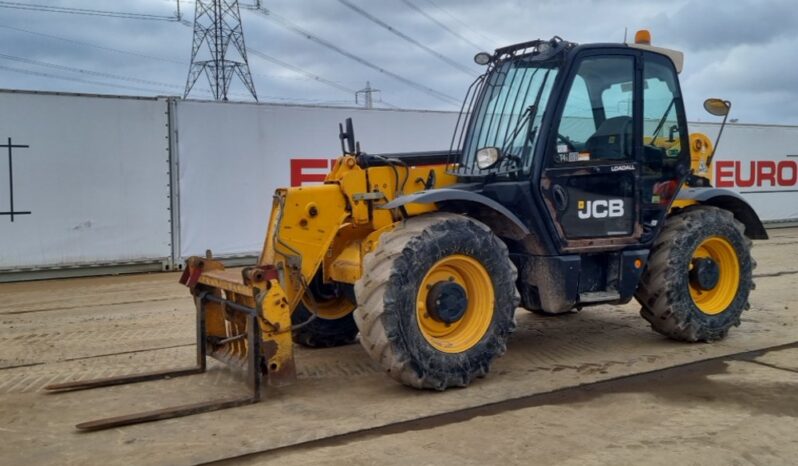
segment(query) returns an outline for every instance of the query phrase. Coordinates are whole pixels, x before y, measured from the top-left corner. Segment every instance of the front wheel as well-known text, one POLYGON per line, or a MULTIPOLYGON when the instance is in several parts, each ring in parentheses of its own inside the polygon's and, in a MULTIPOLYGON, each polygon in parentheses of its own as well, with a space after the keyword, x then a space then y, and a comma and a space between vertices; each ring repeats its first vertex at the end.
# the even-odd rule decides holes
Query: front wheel
POLYGON ((642 306, 641 314, 656 331, 676 340, 689 341, 712 341, 724 338, 732 326, 739 326, 741 313, 749 307, 748 296, 753 287, 752 272, 756 264, 750 254, 751 242, 744 234, 744 226, 728 211, 709 206, 690 207, 668 218, 651 251, 648 265, 635 296, 642 306))
POLYGON ((366 350, 394 379, 412 387, 442 390, 454 386, 467 386, 474 378, 486 375, 492 361, 505 352, 507 339, 515 326, 514 313, 520 298, 515 286, 517 271, 509 259, 506 245, 483 224, 467 217, 448 213, 436 213, 408 219, 380 237, 376 250, 364 257, 364 275, 355 285, 358 307, 353 314, 360 331, 360 341, 366 350))

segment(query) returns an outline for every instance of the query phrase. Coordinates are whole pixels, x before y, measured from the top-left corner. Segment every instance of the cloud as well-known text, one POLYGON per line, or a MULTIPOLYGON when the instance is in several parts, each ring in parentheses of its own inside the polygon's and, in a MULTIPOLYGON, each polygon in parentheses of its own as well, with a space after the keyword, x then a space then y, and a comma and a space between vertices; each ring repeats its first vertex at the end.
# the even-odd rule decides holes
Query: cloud
POLYGON ((722 2, 701 0, 692 0, 672 12, 664 12, 657 15, 651 20, 652 28, 665 33, 665 37, 672 43, 698 51, 706 49, 721 49, 744 45, 758 45, 765 44, 786 36, 795 36, 795 25, 798 18, 798 11, 793 0, 770 0, 766 2, 759 0, 739 0, 722 2))
MULTIPOLYGON (((470 41, 488 48, 557 35, 576 42, 621 42, 626 27, 631 37, 637 28, 650 28, 656 45, 683 49, 687 58, 682 80, 690 118, 702 118, 701 102, 707 96, 720 96, 734 101, 734 116, 742 121, 798 123, 798 91, 793 88, 798 69, 791 58, 798 43, 798 31, 792 30, 798 14, 791 1, 643 0, 632 2, 621 0, 492 0, 410 0, 427 13, 469 39, 467 43, 398 0, 348 0, 443 55, 478 72, 471 59, 476 51, 470 41)), ((73 78, 151 89, 150 93, 180 95, 187 75, 193 29, 176 22, 146 21, 1 9, 0 24, 88 43, 96 47, 0 27, 0 53, 129 78, 125 80, 0 59, 0 65, 73 78), (163 83, 169 86, 137 84, 129 79, 163 83), (119 53, 106 48, 131 51, 138 55, 119 53)), ((263 4, 291 22, 378 66, 440 92, 460 98, 473 78, 353 12, 337 1, 271 0, 263 4)), ((362 89, 367 81, 382 91, 381 96, 387 102, 409 108, 453 109, 457 106, 442 102, 381 72, 371 69, 317 44, 262 15, 246 10, 242 11, 246 45, 353 90, 362 89)), ((250 54, 249 59, 259 97, 266 101, 354 105, 353 93, 329 86, 250 54)), ((0 68, 0 87, 85 92, 148 94, 138 91, 16 73, 0 68)), ((49 4, 73 7, 128 11, 169 16, 175 11, 174 0, 128 0, 116 2, 66 0, 49 4)), ((193 4, 184 1, 182 8, 185 19, 193 19, 193 4)), ((243 85, 233 84, 234 99, 246 99, 243 85)), ((199 81, 197 89, 208 88, 207 82, 199 81)), ((208 94, 196 93, 197 98, 208 98, 208 94)))

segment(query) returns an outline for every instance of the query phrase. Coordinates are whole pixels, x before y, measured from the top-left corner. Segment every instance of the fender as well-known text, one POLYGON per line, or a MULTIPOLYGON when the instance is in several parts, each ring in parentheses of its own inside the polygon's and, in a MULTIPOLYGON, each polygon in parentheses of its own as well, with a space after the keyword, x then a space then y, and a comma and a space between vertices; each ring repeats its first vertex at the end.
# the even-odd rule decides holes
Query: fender
POLYGON ((679 191, 676 201, 694 201, 701 204, 718 207, 733 213, 736 219, 745 225, 745 235, 752 239, 768 239, 768 235, 760 219, 754 210, 741 195, 733 191, 721 188, 707 187, 698 187, 694 188, 685 188, 679 191))
POLYGON ((530 231, 526 225, 514 214, 500 203, 486 196, 474 192, 461 189, 443 188, 417 192, 404 196, 399 197, 380 207, 382 209, 394 209, 411 203, 426 204, 454 201, 479 204, 489 208, 499 213, 505 217, 523 232, 524 235, 529 235, 530 231))

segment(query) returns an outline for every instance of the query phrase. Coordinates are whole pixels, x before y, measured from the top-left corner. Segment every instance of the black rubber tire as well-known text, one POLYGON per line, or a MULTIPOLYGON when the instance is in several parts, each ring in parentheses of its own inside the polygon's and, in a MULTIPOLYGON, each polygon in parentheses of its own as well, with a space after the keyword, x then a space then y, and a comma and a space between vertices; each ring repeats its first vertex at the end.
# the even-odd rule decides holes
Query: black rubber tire
MULTIPOLYGON (((313 315, 303 299, 291 315, 292 325, 303 325, 292 332, 294 342, 309 348, 326 348, 351 344, 356 341, 358 330, 351 312, 342 317, 335 319, 327 319, 319 316, 309 322, 313 315)), ((319 273, 310 283, 307 292, 311 294, 314 303, 320 304, 334 300, 345 299, 349 303, 354 303, 354 293, 351 285, 338 283, 332 284, 324 284, 322 277, 319 273)), ((349 304, 354 311, 355 305, 349 304)))
POLYGON ((375 251, 364 257, 364 274, 354 287, 359 306, 353 314, 360 331, 360 340, 367 353, 386 370, 391 377, 404 384, 415 388, 443 390, 455 386, 467 386, 474 378, 486 375, 493 360, 505 352, 508 337, 515 328, 515 311, 520 299, 515 284, 517 272, 508 255, 507 247, 486 225, 467 217, 449 213, 433 213, 404 220, 391 231, 383 234, 375 251), (427 270, 440 259, 453 254, 464 254, 478 260, 490 275, 494 286, 495 302, 493 320, 481 340, 469 349, 460 353, 444 353, 435 348, 422 336, 416 316, 415 299, 420 285, 427 270))
MULTIPOLYGON (((345 316, 334 320, 318 317, 304 326, 293 331, 293 342, 311 348, 326 348, 351 344, 356 341, 358 330, 351 312, 345 316)), ((304 304, 300 302, 291 317, 293 325, 299 325, 311 318, 312 314, 304 304)))
POLYGON ((731 212, 710 206, 694 206, 668 217, 662 231, 656 240, 650 254, 647 267, 643 275, 635 297, 642 306, 641 316, 649 322, 654 330, 672 339, 691 342, 722 340, 732 326, 739 326, 741 313, 749 308, 748 296, 753 287, 752 272, 756 264, 750 253, 752 242, 744 234, 745 226, 735 219, 731 212), (740 280, 736 295, 730 305, 722 312, 712 315, 703 313, 695 304, 689 292, 688 266, 698 245, 710 236, 722 236, 731 243, 738 257, 740 272, 740 280))

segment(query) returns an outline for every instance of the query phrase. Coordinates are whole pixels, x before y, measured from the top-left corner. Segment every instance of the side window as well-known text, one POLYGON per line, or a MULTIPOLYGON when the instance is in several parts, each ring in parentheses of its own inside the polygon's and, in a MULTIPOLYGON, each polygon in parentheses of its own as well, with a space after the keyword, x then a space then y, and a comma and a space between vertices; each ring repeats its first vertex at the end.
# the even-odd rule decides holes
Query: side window
MULTIPOLYGON (((558 132, 558 153, 568 153, 574 151, 578 152, 584 149, 585 143, 595 131, 596 127, 589 95, 585 81, 582 76, 576 75, 565 104, 558 132)), ((563 162, 572 161, 566 158, 563 162)))
POLYGON ((633 155, 633 132, 634 58, 630 56, 588 57, 581 62, 568 94, 558 129, 555 162, 565 163, 631 159, 633 155))
POLYGON ((644 65, 644 110, 643 125, 644 145, 658 149, 654 151, 648 151, 645 158, 657 157, 674 158, 681 154, 680 137, 683 130, 680 126, 677 114, 677 104, 680 99, 673 69, 666 64, 648 57, 644 65))
POLYGON ((686 134, 686 130, 678 113, 682 106, 676 75, 672 65, 663 57, 647 55, 644 62, 643 121, 643 150, 642 171, 644 203, 668 205, 675 190, 675 184, 679 177, 677 171, 683 157, 682 136, 686 134))

